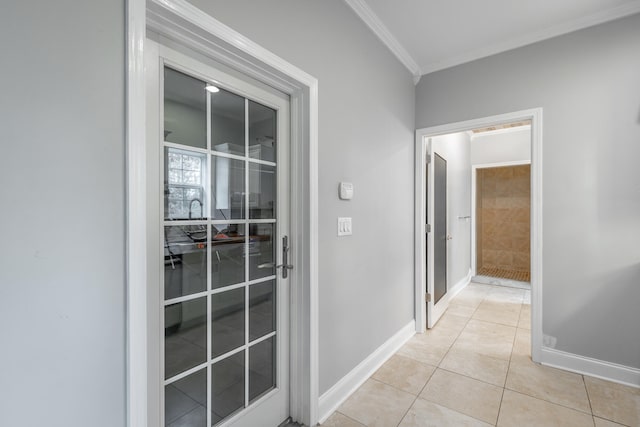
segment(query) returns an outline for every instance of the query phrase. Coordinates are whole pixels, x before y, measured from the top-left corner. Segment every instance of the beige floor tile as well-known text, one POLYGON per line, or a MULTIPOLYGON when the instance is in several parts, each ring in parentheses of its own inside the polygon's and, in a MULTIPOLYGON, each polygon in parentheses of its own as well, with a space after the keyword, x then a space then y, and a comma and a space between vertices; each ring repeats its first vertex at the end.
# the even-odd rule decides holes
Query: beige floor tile
POLYGON ((426 341, 418 335, 416 335, 409 340, 396 354, 411 358, 420 362, 433 366, 437 366, 449 349, 449 345, 436 344, 426 341))
POLYGON ((325 422, 320 425, 326 427, 365 427, 364 425, 338 412, 334 412, 325 422))
POLYGON ((471 319, 452 347, 453 349, 474 352, 487 356, 506 360, 510 360, 516 329, 517 328, 498 324, 471 319))
POLYGON ((497 420, 503 389, 465 376, 440 369, 437 369, 419 396, 422 398, 491 424, 495 424, 497 420))
POLYGON ((399 427, 489 427, 490 425, 468 416, 434 403, 418 398, 403 419, 399 427))
POLYGON ((445 328, 452 330, 462 331, 468 323, 469 319, 468 317, 464 317, 451 314, 445 312, 441 317, 436 324, 436 327, 440 327, 445 328))
POLYGON ((531 328, 531 306, 529 305, 523 305, 521 310, 518 324, 518 328, 530 330, 531 328))
POLYGON ((460 334, 461 330, 440 325, 435 328, 427 329, 424 333, 415 335, 416 338, 427 343, 444 346, 450 346, 460 334))
POLYGON ((425 385, 435 370, 435 367, 429 366, 407 357, 399 355, 394 355, 379 369, 374 374, 372 378, 414 395, 418 395, 425 385))
POLYGON ((492 288, 483 285, 479 285, 471 283, 464 289, 459 293, 456 296, 452 301, 453 304, 463 305, 471 307, 477 307, 485 298, 490 292, 492 288))
POLYGON ((601 417, 619 423, 630 426, 640 426, 640 389, 630 387, 590 377, 585 376, 585 381, 594 416, 601 417))
POLYGON ((495 286, 487 295, 485 299, 486 301, 490 301, 503 303, 515 303, 520 304, 523 302, 524 296, 526 291, 522 289, 512 288, 507 287, 495 286))
POLYGON ((505 383, 509 364, 508 360, 499 359, 479 354, 474 351, 467 351, 452 348, 446 355, 439 366, 440 368, 470 377, 488 383, 503 387, 505 383))
POLYGON ((493 323, 479 320, 471 318, 462 333, 472 333, 480 335, 487 338, 493 338, 509 340, 513 340, 516 331, 515 327, 504 325, 497 325, 493 323))
POLYGON ((581 375, 539 365, 531 361, 529 357, 513 356, 511 360, 506 383, 506 388, 511 390, 591 414, 591 410, 584 382, 581 375))
POLYGON ((375 380, 369 379, 353 394, 341 405, 338 411, 348 417, 369 427, 383 427, 396 426, 401 420, 414 401, 415 396, 375 380))
POLYGON ((625 427, 621 424, 619 424, 611 421, 596 417, 594 417, 594 419, 595 427, 625 427))
POLYGON ((469 305, 464 305, 451 303, 447 308, 446 313, 462 317, 466 317, 468 318, 472 316, 476 309, 476 307, 469 305))
POLYGON ((499 324, 517 327, 519 321, 521 308, 522 304, 510 302, 497 302, 484 300, 473 314, 473 319, 476 319, 499 324))
POLYGON ((512 357, 513 355, 520 356, 524 356, 531 357, 531 334, 530 330, 522 329, 518 328, 516 332, 515 340, 514 341, 512 357))
POLYGON ((586 427, 593 426, 593 419, 590 415, 528 396, 514 392, 509 390, 505 390, 502 402, 497 426, 502 427, 523 427, 528 426, 551 427, 586 427))

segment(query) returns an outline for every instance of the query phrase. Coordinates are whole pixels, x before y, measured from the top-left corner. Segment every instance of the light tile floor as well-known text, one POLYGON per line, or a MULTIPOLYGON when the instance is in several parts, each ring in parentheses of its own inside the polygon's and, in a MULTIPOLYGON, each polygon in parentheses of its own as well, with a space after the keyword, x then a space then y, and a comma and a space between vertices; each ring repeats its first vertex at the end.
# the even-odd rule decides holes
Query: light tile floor
POLYGON ((530 359, 530 291, 472 283, 456 296, 435 328, 412 338, 328 418, 322 425, 331 427, 488 426, 588 426, 593 427, 616 426, 640 426, 640 390, 593 378, 537 365, 530 359))

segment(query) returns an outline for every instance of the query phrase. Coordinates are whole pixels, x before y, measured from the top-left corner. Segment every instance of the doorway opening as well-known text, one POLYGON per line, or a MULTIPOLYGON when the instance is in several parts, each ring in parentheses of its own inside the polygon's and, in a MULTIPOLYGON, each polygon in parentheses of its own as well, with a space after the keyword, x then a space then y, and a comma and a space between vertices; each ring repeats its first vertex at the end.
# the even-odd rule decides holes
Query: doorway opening
POLYGON ((530 289, 531 263, 530 215, 531 209, 531 124, 530 120, 471 130, 470 159, 472 174, 471 230, 472 236, 471 251, 473 282, 479 283, 530 289))
POLYGON ((531 289, 532 359, 538 362, 542 344, 541 300, 542 284, 542 236, 541 232, 542 216, 541 196, 542 188, 542 109, 529 110, 421 129, 416 132, 416 285, 415 290, 416 312, 416 331, 420 333, 434 326, 447 309, 449 302, 472 281, 482 283, 531 289), (436 158, 447 161, 443 179, 436 179, 436 158), (445 196, 435 197, 444 190, 445 196))

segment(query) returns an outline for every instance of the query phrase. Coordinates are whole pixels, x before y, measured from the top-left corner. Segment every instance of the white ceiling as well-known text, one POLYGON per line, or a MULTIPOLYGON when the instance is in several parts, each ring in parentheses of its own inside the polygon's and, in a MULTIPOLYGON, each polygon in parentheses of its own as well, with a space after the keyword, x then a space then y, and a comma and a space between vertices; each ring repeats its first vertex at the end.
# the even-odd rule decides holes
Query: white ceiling
POLYGON ((428 73, 463 63, 618 18, 640 12, 640 0, 433 0, 345 0, 354 10, 396 55, 416 77, 428 73))

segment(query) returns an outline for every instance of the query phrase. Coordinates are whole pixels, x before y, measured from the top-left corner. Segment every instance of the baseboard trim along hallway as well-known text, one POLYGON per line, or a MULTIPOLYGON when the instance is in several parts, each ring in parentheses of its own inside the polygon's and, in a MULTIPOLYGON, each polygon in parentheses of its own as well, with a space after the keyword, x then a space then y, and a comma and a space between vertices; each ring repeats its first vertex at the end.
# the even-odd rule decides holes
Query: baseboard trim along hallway
POLYGON ((541 362, 544 365, 586 375, 618 383, 636 388, 640 388, 640 369, 625 366, 561 351, 547 347, 542 347, 541 362))
POLYGON ((415 320, 412 320, 365 359, 319 398, 319 422, 322 423, 356 390, 410 339, 415 333, 415 320))

